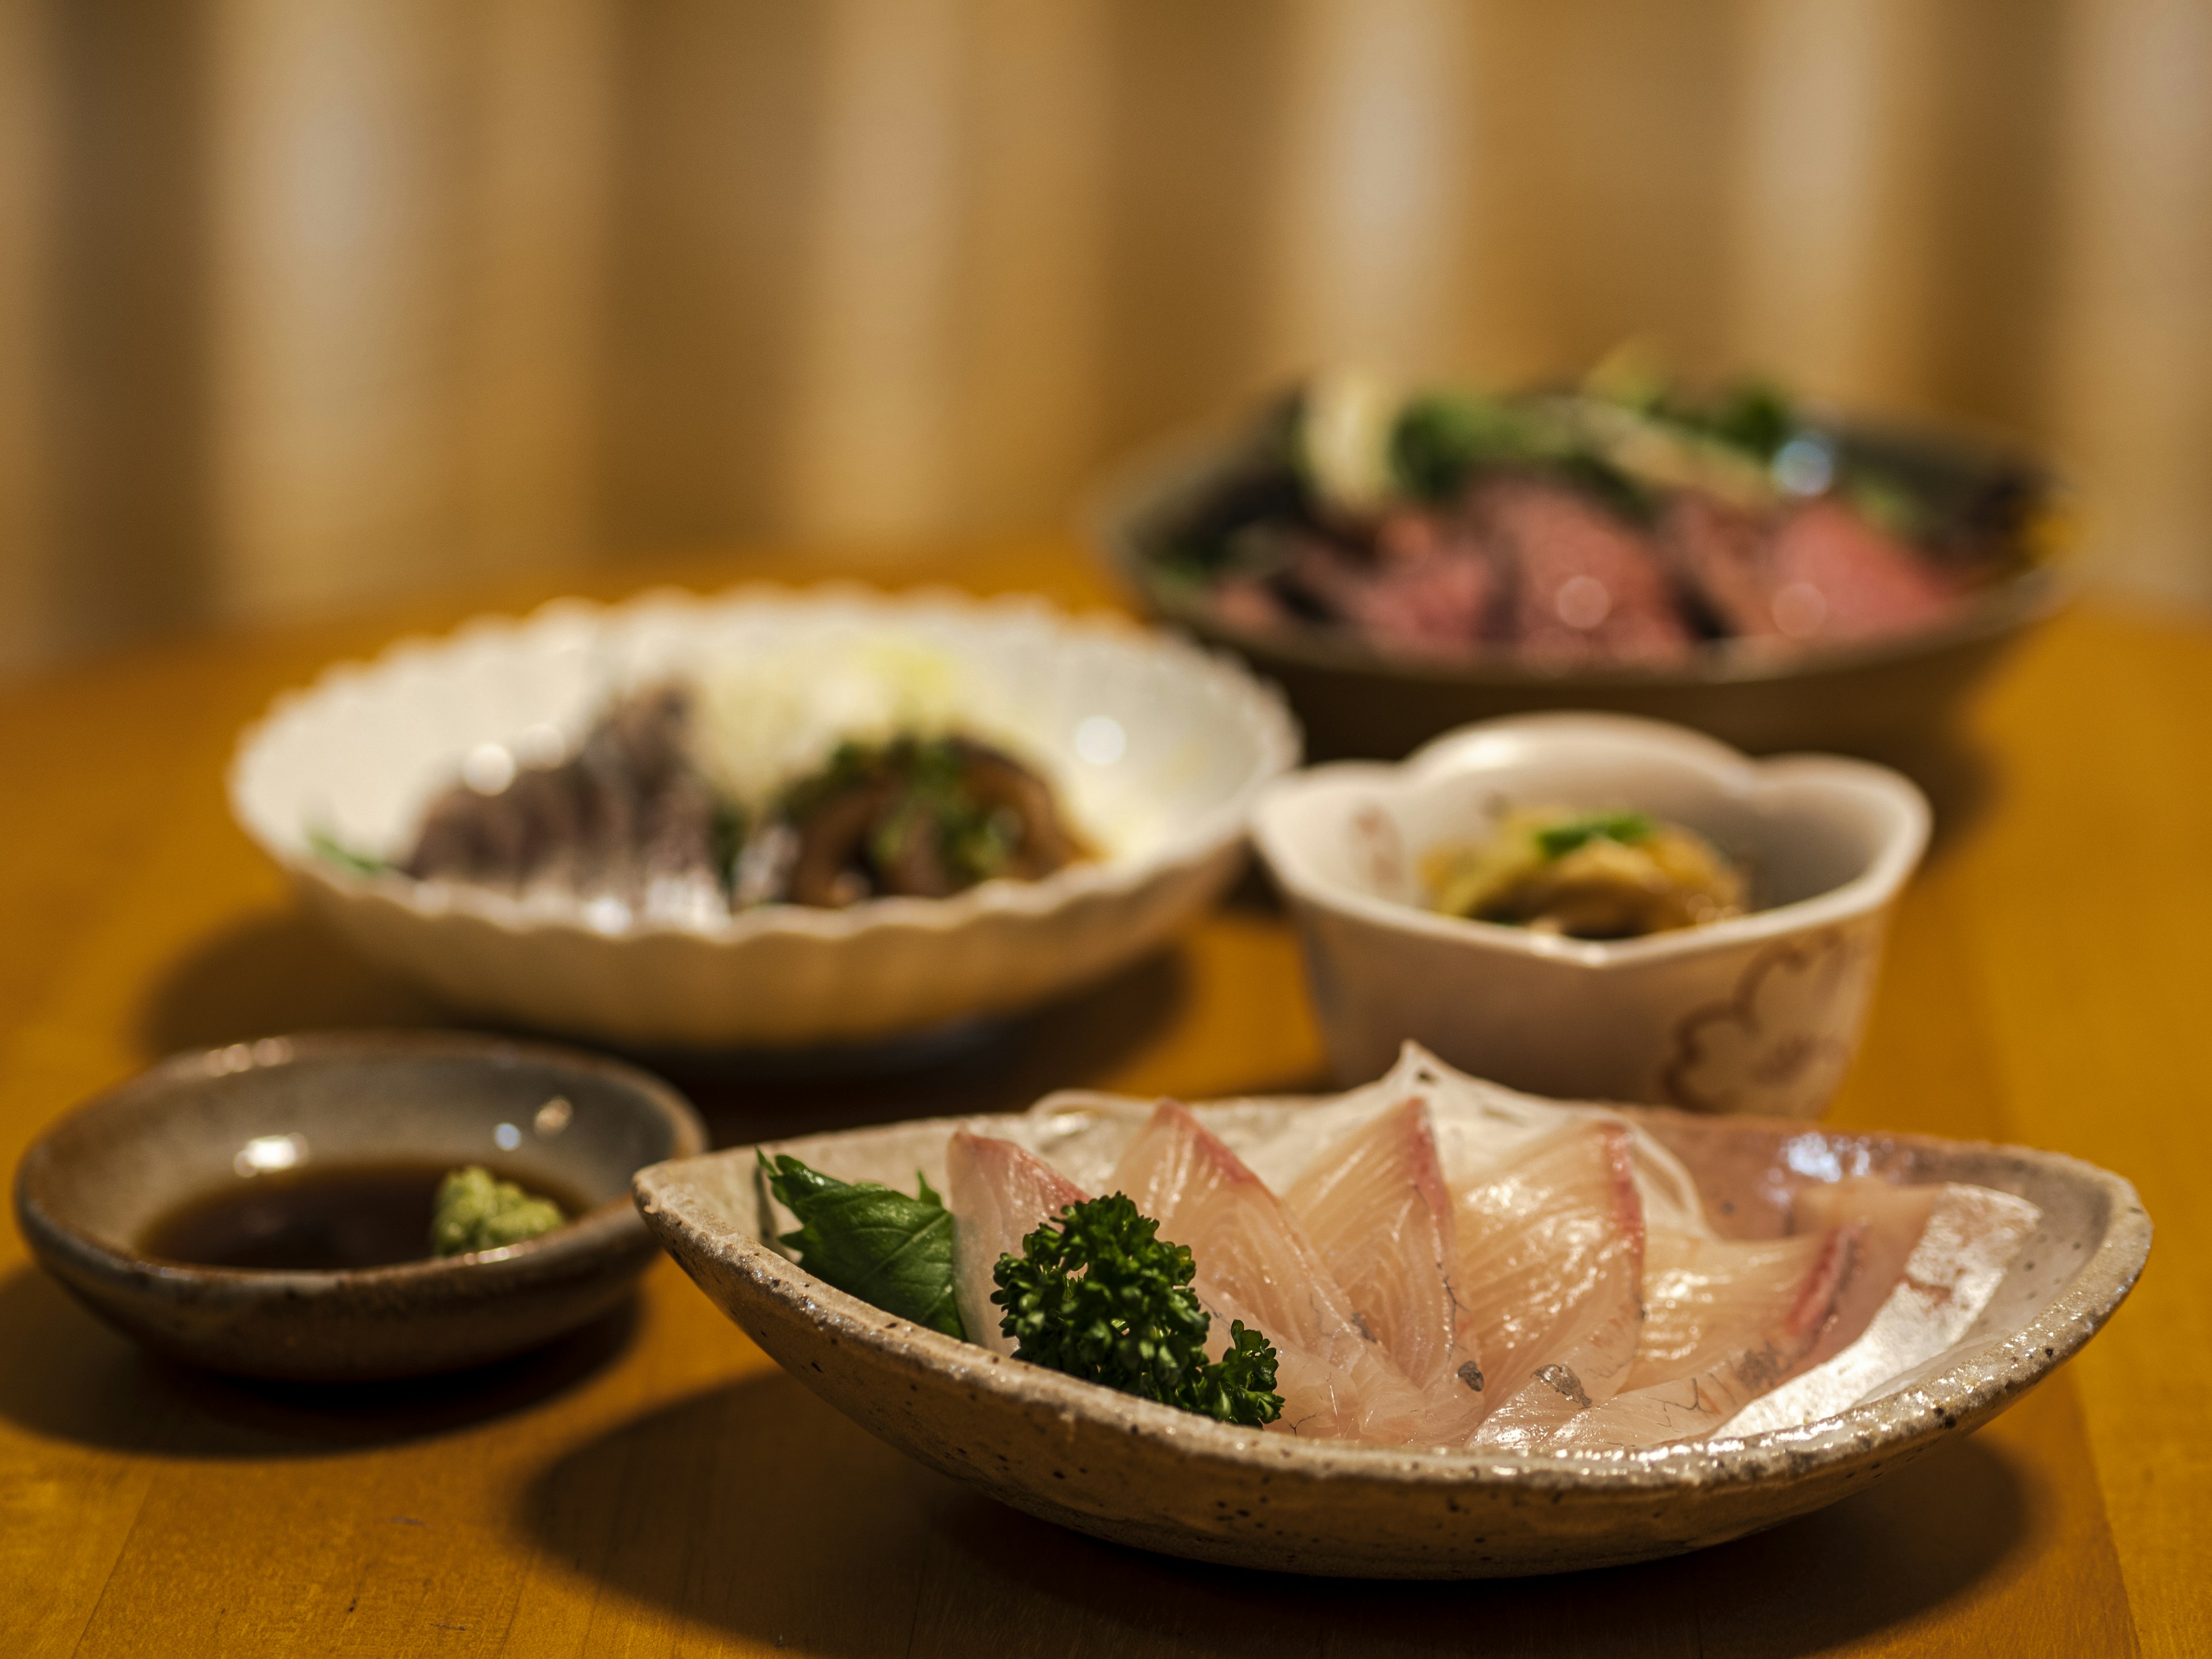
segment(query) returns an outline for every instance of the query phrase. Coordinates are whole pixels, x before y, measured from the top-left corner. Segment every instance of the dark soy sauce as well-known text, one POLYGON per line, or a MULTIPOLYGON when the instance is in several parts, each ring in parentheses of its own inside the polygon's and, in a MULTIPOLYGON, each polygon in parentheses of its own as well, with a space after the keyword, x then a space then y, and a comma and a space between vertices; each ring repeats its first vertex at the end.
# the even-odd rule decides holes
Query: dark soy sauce
MULTIPOLYGON (((437 1187, 451 1166, 425 1163, 360 1163, 241 1177, 215 1192, 176 1207, 148 1229, 139 1247, 150 1255, 191 1264, 248 1270, 339 1271, 380 1267, 428 1259, 430 1225, 437 1187)), ((569 1219, 582 1212, 572 1195, 533 1179, 518 1182, 527 1191, 553 1199, 569 1219)), ((517 1178, 494 1167, 494 1173, 507 1181, 517 1178)))

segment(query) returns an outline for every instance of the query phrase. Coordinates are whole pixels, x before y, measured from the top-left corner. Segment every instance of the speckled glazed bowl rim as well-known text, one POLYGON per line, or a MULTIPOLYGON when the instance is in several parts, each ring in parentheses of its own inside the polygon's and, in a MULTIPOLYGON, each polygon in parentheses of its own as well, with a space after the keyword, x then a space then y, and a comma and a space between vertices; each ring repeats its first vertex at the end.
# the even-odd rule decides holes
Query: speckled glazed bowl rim
POLYGON ((462 1032, 393 1031, 300 1033, 176 1054, 80 1104, 41 1132, 18 1164, 14 1194, 22 1231, 107 1278, 119 1275, 239 1295, 280 1298, 345 1291, 424 1290, 465 1279, 528 1279, 629 1246, 640 1231, 634 1204, 618 1194, 539 1237, 493 1250, 365 1268, 323 1271, 241 1269, 178 1261, 117 1243, 50 1204, 42 1192, 47 1167, 62 1137, 97 1127, 103 1117, 123 1115, 187 1083, 310 1061, 447 1059, 489 1063, 520 1060, 617 1084, 641 1114, 666 1127, 680 1157, 704 1152, 708 1138, 696 1112, 673 1088, 637 1067, 563 1046, 462 1032))
POLYGON ((368 660, 344 660, 325 668, 309 686, 281 692, 261 719, 242 731, 227 773, 233 818, 283 868, 349 896, 373 899, 427 919, 465 914, 522 937, 569 935, 617 940, 670 936, 726 945, 770 936, 841 940, 893 931, 950 935, 985 917, 1044 918, 1097 897, 1133 895, 1170 872, 1198 866, 1243 836, 1251 803, 1261 787, 1297 763, 1303 743, 1279 690, 1255 677, 1231 654, 1109 612, 1073 614, 1028 593, 980 598, 942 586, 888 592, 849 581, 793 586, 747 582, 710 594, 656 587, 611 605, 572 598, 553 600, 524 617, 477 616, 441 637, 405 636, 368 660), (933 617, 1006 627, 1042 627, 1150 658, 1186 678, 1189 694, 1207 696, 1236 713, 1252 746, 1248 771, 1230 799, 1191 817, 1141 854, 1071 865, 1037 881, 991 880, 945 899, 890 896, 836 910, 771 904, 708 922, 630 917, 614 927, 593 925, 581 907, 544 908, 468 884, 344 871, 258 818, 249 805, 249 776, 273 736, 311 715, 322 700, 355 694, 432 657, 462 652, 480 641, 562 630, 605 630, 667 615, 742 608, 795 614, 844 613, 884 629, 933 617))
MULTIPOLYGON (((893 1316, 828 1285, 750 1235, 716 1226, 672 1199, 683 1176, 677 1162, 647 1167, 634 1178, 636 1203, 653 1229, 681 1266, 703 1255, 726 1264, 763 1295, 813 1321, 836 1339, 876 1352, 895 1365, 933 1372, 1006 1402, 1095 1423, 1202 1461, 1324 1480, 1388 1480, 1421 1489, 1502 1485, 1543 1493, 1677 1492, 1799 1478, 1978 1424, 2056 1369, 2092 1337, 2131 1291, 2148 1254, 2152 1227, 2131 1184, 2115 1174, 2060 1153, 1908 1134, 1887 1134, 1884 1141, 1957 1154, 1991 1153, 2039 1164, 2050 1172, 2101 1188, 2108 1199, 2107 1224, 2093 1252, 2052 1300, 2021 1329, 1900 1390, 1804 1426, 1640 1449, 1526 1452, 1500 1457, 1457 1450, 1310 1441, 1229 1425, 1024 1363, 893 1316)), ((989 1133, 993 1121, 1018 1122, 1013 1115, 943 1120, 896 1127, 989 1133)), ((1747 1117, 1732 1121, 1746 1132, 1802 1133, 1801 1123, 1747 1117)), ((1682 1117, 1667 1109, 1622 1107, 1630 1116, 1682 1117)), ((759 1149, 747 1146, 708 1155, 750 1161, 759 1149)))
MULTIPOLYGON (((1893 901, 1917 866, 1928 841, 1931 812, 1923 793, 1901 774, 1872 763, 1830 756, 1792 755, 1755 760, 1705 735, 1664 722, 1630 715, 1559 713, 1508 716, 1462 726, 1433 739, 1402 763, 1344 762, 1309 769, 1278 781, 1263 792, 1254 812, 1253 840, 1273 877, 1299 900, 1348 915, 1381 929, 1442 940, 1475 951, 1542 959, 1601 971, 1714 952, 1844 921, 1875 912, 1893 901), (1413 794, 1485 769, 1486 753, 1510 743, 1571 751, 1578 746, 1636 750, 1644 759, 1677 767, 1746 800, 1768 784, 1816 787, 1870 799, 1891 817, 1886 838, 1856 876, 1821 893, 1700 927, 1616 941, 1580 940, 1441 914, 1382 897, 1316 873, 1284 819, 1312 795, 1363 782, 1380 796, 1413 794)), ((1334 831, 1344 830, 1352 800, 1346 794, 1346 815, 1328 820, 1334 831)))
MULTIPOLYGON (((1181 495, 1212 476, 1236 453, 1247 422, 1218 419, 1164 437, 1127 458, 1091 490, 1082 516, 1091 542, 1123 586, 1148 612, 1265 665, 1269 659, 1304 668, 1434 684, 1496 689, 1543 689, 1567 696, 1578 686, 1600 689, 1768 684, 1904 662, 2012 633, 2057 613, 2073 597, 2074 583, 2059 563, 2039 563, 1977 590, 1960 614, 1934 627, 1887 637, 1776 652, 1742 640, 1709 641, 1676 665, 1551 665, 1522 662, 1504 653, 1455 658, 1384 651, 1349 633, 1313 626, 1263 628, 1230 622, 1157 569, 1142 532, 1162 502, 1181 495)), ((1931 432, 1877 421, 1823 420, 1826 431, 1867 436, 1963 458, 2016 456, 2019 447, 1999 437, 1966 432, 1931 432)), ((2066 484, 2045 469, 2024 462, 2057 502, 2069 498, 2066 484)))

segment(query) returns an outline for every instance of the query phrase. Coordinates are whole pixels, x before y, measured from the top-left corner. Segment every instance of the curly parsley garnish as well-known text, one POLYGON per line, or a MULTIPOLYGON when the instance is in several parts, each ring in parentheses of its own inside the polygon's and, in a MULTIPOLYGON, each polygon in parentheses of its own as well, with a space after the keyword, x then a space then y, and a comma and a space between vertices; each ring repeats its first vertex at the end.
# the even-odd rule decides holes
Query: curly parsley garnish
POLYGON ((1259 1426, 1276 1419, 1284 1402, 1275 1393, 1277 1352, 1262 1334, 1233 1321, 1231 1346, 1218 1363, 1206 1362, 1203 1345, 1212 1321, 1190 1287, 1195 1268, 1188 1248, 1158 1239, 1157 1221, 1141 1215, 1127 1195, 1116 1194, 1069 1206, 1024 1239, 1024 1256, 1003 1255, 993 1274, 1000 1288, 990 1299, 1005 1310, 1001 1329, 1018 1341, 1016 1358, 1226 1422, 1259 1426))

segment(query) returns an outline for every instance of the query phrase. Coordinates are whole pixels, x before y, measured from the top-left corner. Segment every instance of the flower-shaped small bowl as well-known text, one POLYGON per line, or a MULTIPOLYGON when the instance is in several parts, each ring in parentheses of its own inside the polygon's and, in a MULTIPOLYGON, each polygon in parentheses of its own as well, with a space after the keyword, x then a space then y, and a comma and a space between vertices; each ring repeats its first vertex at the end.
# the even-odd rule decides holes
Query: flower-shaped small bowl
POLYGON ((1255 810, 1255 840, 1299 925, 1311 990, 1334 1066, 1345 1079, 1376 1075, 1410 1038, 1455 1065, 1521 1089, 1559 1097, 1662 1103, 1700 1111, 1812 1117, 1829 1103, 1856 1048, 1874 988, 1889 910, 1926 844, 1929 812, 1922 794, 1899 775, 1868 763, 1809 755, 1758 761, 1686 729, 1622 716, 1551 714, 1482 723, 1442 737, 1401 764, 1346 763, 1310 769, 1273 786, 1255 810), (1551 805, 1638 810, 1696 829, 1749 867, 1755 910, 1708 926, 1620 941, 1579 940, 1438 914, 1424 904, 1419 865, 1437 844, 1476 838, 1503 809, 1551 805))
POLYGON ((883 1042, 1025 1007, 1098 978, 1162 944, 1230 884, 1244 864, 1246 821, 1258 788, 1296 763, 1300 739, 1279 696, 1227 658, 1114 617, 1070 617, 1031 598, 979 601, 946 590, 892 595, 836 584, 803 591, 752 586, 706 599, 664 590, 611 607, 562 600, 525 619, 481 617, 444 641, 402 641, 373 663, 335 665, 309 690, 284 696, 241 740, 229 775, 234 817, 293 878, 306 900, 356 946, 456 1007, 534 1027, 647 1048, 786 1049, 883 1042), (516 898, 471 884, 350 870, 313 850, 315 831, 382 858, 403 857, 425 803, 477 752, 525 753, 534 735, 575 738, 614 689, 748 657, 804 661, 854 639, 894 641, 958 665, 967 713, 1042 766, 1100 856, 1034 882, 989 881, 945 899, 885 897, 835 910, 770 904, 702 921, 615 914, 563 895, 516 898))

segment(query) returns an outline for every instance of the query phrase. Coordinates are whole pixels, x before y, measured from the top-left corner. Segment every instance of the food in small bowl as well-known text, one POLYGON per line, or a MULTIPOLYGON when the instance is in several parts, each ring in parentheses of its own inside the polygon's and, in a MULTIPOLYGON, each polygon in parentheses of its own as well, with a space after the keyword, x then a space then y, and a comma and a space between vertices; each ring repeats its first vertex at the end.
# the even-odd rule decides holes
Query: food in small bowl
POLYGON ((1073 619, 1030 600, 980 602, 943 592, 895 597, 834 587, 803 593, 752 588, 711 599, 657 594, 610 609, 563 603, 525 621, 479 622, 445 642, 402 644, 371 666, 333 669, 312 692, 284 698, 242 741, 231 775, 234 813, 320 911, 362 949, 460 1008, 647 1047, 789 1048, 886 1041, 1019 1009, 1097 978, 1158 946, 1236 876, 1250 799, 1297 759, 1297 734, 1276 697, 1231 662, 1111 618, 1073 619))
POLYGON ((1340 1076, 1372 1075, 1407 1039, 1512 1086, 1569 1097, 1650 1102, 1710 1111, 1810 1117, 1826 1108, 1855 1052, 1875 980, 1888 910, 1925 846, 1929 809, 1913 785, 1885 768, 1833 757, 1790 757, 1755 763, 1699 734, 1626 717, 1558 714, 1489 722, 1446 736, 1399 765, 1352 762, 1310 769, 1269 789, 1255 813, 1255 841, 1297 920, 1320 1024, 1340 1076), (1462 915, 1439 895, 1498 913, 1462 915), (1531 907, 1558 925, 1529 926, 1531 907))
POLYGON ((2125 1182, 2060 1156, 1912 1138, 1831 1137, 1796 1125, 1542 1101, 1469 1079, 1412 1047, 1381 1080, 1334 1099, 1248 1099, 1196 1106, 1063 1092, 1022 1114, 890 1125, 715 1154, 641 1172, 640 1207, 697 1285, 799 1380, 893 1445, 1026 1511, 1125 1543, 1244 1566, 1357 1576, 1478 1577, 1607 1565, 1699 1547, 1820 1506, 1996 1411, 2049 1373, 2118 1305, 2143 1262, 2149 1228, 2125 1182))
POLYGON ((1563 707, 1616 709, 1688 723, 1751 750, 1893 746, 1921 732, 2009 638, 2059 599, 2051 556, 2064 538, 2062 493, 2045 471, 1994 446, 1838 419, 1758 382, 1710 389, 1685 386, 1629 353, 1609 360, 1580 385, 1505 394, 1394 386, 1355 371, 1332 372, 1296 388, 1237 428, 1166 445, 1109 489, 1097 525, 1109 556, 1157 612, 1240 650, 1285 686, 1317 754, 1398 756, 1451 725, 1517 710, 1563 707))
POLYGON ((1514 808, 1478 841, 1445 842, 1427 850, 1420 863, 1431 907, 1441 913, 1578 939, 1626 939, 1713 923, 1745 912, 1748 878, 1737 863, 1697 831, 1629 809, 1589 811, 1553 806, 1514 808))
POLYGON ((519 1353, 586 1324, 618 1304, 657 1253, 629 1200, 629 1178, 641 1165, 704 1150, 704 1127, 678 1093, 636 1068, 566 1049, 456 1032, 393 1032, 281 1036, 175 1057, 86 1104, 47 1131, 24 1156, 15 1179, 16 1218, 38 1261, 93 1311, 148 1346, 191 1364, 239 1375, 313 1382, 373 1381, 461 1369, 519 1353))

